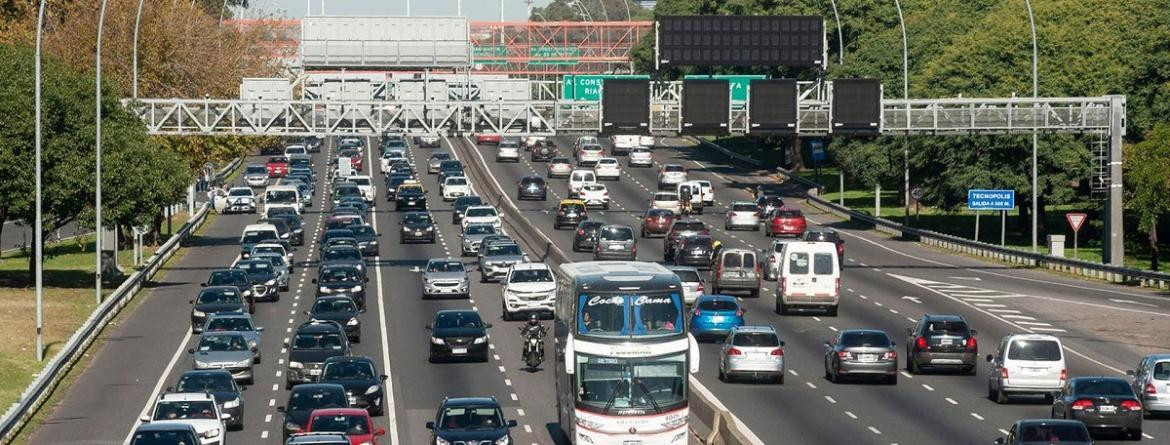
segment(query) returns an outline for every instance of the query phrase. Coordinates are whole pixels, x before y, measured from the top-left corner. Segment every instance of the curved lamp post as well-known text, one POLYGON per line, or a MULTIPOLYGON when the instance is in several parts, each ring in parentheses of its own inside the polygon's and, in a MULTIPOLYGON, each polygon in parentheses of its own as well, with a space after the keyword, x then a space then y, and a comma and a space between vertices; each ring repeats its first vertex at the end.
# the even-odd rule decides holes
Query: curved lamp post
POLYGON ((903 139, 904 157, 904 184, 903 188, 904 202, 904 208, 903 227, 909 227, 910 202, 910 180, 908 139, 910 123, 910 111, 908 99, 908 48, 905 24, 903 15, 899 0, 894 0, 898 15, 901 30, 903 49, 903 87, 907 132, 903 139))
POLYGON ((139 0, 133 33, 132 60, 132 97, 136 100, 138 97, 138 49, 140 22, 143 8, 144 0, 139 0))
MULTIPOLYGON (((1031 231, 1032 251, 1037 252, 1038 248, 1038 137, 1035 128, 1032 135, 1032 170, 1031 231)), ((1030 0, 1025 0, 1031 32, 1032 44, 1032 86, 1034 99, 1038 97, 1038 64, 1037 35, 1032 7, 1030 0)))
POLYGON ((102 0, 99 15, 96 43, 95 66, 95 173, 96 180, 95 189, 95 247, 96 259, 95 280, 95 300, 98 305, 102 300, 102 244, 103 239, 102 202, 102 170, 101 166, 102 132, 102 101, 101 80, 102 70, 101 66, 102 38, 107 0, 102 0))
POLYGON ((838 38, 839 46, 839 65, 843 65, 843 56, 844 52, 843 45, 844 44, 843 37, 842 27, 837 7, 835 0, 830 0, 836 23, 837 27, 838 38))
POLYGON ((36 358, 38 362, 44 361, 43 338, 43 257, 42 208, 42 166, 41 162, 42 154, 41 95, 42 85, 41 48, 43 24, 46 4, 46 0, 40 0, 39 4, 35 44, 34 78, 35 124, 35 218, 34 226, 35 296, 35 340, 36 358))

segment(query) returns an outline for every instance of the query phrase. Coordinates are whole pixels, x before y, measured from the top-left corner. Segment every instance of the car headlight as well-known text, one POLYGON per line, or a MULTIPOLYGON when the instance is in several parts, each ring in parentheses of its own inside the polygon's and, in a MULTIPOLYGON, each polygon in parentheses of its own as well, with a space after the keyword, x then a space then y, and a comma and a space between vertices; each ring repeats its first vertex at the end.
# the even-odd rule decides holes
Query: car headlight
POLYGON ((354 292, 360 292, 363 290, 362 286, 358 285, 360 286, 355 286, 351 288, 351 291, 354 292))
POLYGON ((237 399, 230 400, 224 403, 223 408, 228 409, 239 407, 241 401, 238 397, 237 399))
POLYGON ((233 364, 233 367, 245 367, 250 366, 253 362, 253 358, 250 357, 248 358, 240 361, 233 364))
POLYGON ((474 340, 474 344, 481 344, 486 342, 488 338, 486 335, 485 336, 479 337, 478 337, 474 340))
POLYGON ((294 361, 290 361, 287 366, 291 369, 303 369, 304 367, 302 363, 294 361))
POLYGON ((359 324, 359 320, 355 317, 353 318, 351 318, 346 324, 349 326, 355 326, 359 324))
POLYGON ((410 228, 406 226, 403 226, 402 229, 403 232, 409 232, 410 230, 410 228))
POLYGON ((374 394, 381 389, 379 385, 372 385, 365 391, 365 395, 370 395, 374 394))
POLYGON ((194 364, 196 369, 204 369, 210 366, 208 365, 210 364, 196 360, 194 364))
POLYGON ((437 345, 441 345, 445 344, 444 340, 440 338, 432 337, 431 339, 431 343, 437 345))
POLYGON ((429 226, 425 229, 429 232, 434 230, 434 226, 429 226))
POLYGON ((276 284, 276 280, 274 279, 269 279, 265 284, 265 285, 270 286, 272 286, 276 284))
POLYGON ((332 291, 332 289, 328 287, 320 287, 319 290, 322 293, 331 293, 332 291))
POLYGON ((297 424, 292 422, 286 422, 284 425, 285 430, 291 431, 295 431, 300 429, 300 425, 297 424))
POLYGON ((220 429, 218 428, 212 428, 203 433, 204 438, 211 438, 218 437, 220 434, 220 429))
POLYGON ((252 348, 258 347, 258 343, 256 341, 252 340, 251 340, 247 343, 249 343, 249 347, 252 348))
POLYGON ((450 442, 442 438, 436 437, 435 440, 435 444, 438 445, 450 445, 450 442))
POLYGON ((495 443, 497 445, 510 445, 510 440, 509 436, 506 435, 496 440, 495 443))
POLYGON ((380 243, 376 240, 373 240, 368 243, 371 245, 376 246, 380 243))
POLYGON ((191 314, 195 317, 202 317, 207 316, 205 315, 207 314, 202 311, 197 310, 193 310, 191 314))

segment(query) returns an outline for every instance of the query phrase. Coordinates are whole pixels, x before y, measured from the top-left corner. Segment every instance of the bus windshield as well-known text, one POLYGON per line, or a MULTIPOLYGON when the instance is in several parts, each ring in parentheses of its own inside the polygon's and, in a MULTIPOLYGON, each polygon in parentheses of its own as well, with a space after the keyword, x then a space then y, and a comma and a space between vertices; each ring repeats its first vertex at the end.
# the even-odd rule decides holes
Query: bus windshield
POLYGON ((620 338, 629 336, 648 337, 657 337, 677 335, 684 333, 683 312, 683 303, 680 294, 676 292, 664 292, 662 293, 641 293, 627 294, 613 293, 595 294, 581 293, 578 298, 578 311, 577 330, 580 335, 587 336, 620 338))
POLYGON ((580 408, 605 414, 609 413, 637 415, 664 412, 687 403, 687 351, 662 356, 646 358, 619 358, 595 356, 581 353, 576 353, 576 404, 580 408))

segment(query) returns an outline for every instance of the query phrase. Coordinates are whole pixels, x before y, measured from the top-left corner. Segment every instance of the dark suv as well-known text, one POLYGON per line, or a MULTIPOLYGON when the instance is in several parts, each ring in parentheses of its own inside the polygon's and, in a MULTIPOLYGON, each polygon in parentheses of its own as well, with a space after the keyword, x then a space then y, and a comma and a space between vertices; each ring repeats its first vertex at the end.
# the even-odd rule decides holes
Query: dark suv
POLYGON ((503 413, 499 403, 494 396, 487 397, 445 398, 438 409, 434 421, 428 421, 425 426, 432 431, 431 443, 494 443, 512 443, 509 430, 517 425, 516 420, 504 420, 503 413))
POLYGON ((344 386, 347 396, 354 402, 350 407, 366 408, 372 416, 381 416, 384 411, 384 390, 383 385, 388 376, 384 374, 379 374, 372 359, 365 356, 351 356, 347 357, 335 357, 328 359, 325 363, 320 383, 334 383, 344 386))
POLYGON ((350 352, 350 346, 344 329, 338 323, 330 321, 308 321, 298 327, 293 337, 284 342, 284 347, 288 349, 285 390, 290 389, 298 383, 313 383, 319 380, 326 360, 332 357, 347 356, 350 352))
POLYGON ((434 362, 440 359, 459 359, 473 357, 479 361, 484 362, 488 361, 489 353, 489 342, 486 329, 491 327, 491 323, 484 323, 476 310, 441 310, 436 314, 433 324, 426 324, 426 329, 431 330, 429 361, 434 362))
POLYGON ((547 187, 545 179, 541 176, 532 175, 521 178, 517 183, 518 189, 518 200, 533 199, 544 201, 547 199, 547 187))
POLYGON ((907 339, 906 346, 907 367, 910 373, 919 374, 924 367, 935 368, 957 368, 970 375, 975 375, 978 355, 978 348, 976 339, 977 331, 969 328, 965 319, 959 315, 925 314, 914 327, 906 329, 907 339))
POLYGON ((605 222, 596 220, 585 220, 578 224, 574 234, 572 249, 575 251, 580 251, 591 252, 594 248, 597 242, 598 234, 598 230, 607 224, 605 222))
POLYGON ((452 224, 460 224, 462 220, 464 211, 469 207, 484 205, 483 199, 476 195, 457 197, 453 204, 452 217, 452 224))
POLYGON ((669 262, 674 261, 674 257, 678 244, 683 237, 695 235, 709 235, 709 229, 705 223, 701 221, 688 219, 689 220, 675 220, 671 225, 665 236, 663 254, 664 260, 669 262))

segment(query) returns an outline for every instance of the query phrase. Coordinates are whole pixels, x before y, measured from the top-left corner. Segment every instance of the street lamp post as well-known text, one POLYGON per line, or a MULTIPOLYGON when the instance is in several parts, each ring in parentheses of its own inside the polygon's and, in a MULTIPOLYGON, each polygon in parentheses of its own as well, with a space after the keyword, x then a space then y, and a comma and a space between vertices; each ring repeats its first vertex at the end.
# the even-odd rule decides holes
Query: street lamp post
POLYGON ((627 12, 627 21, 632 21, 632 16, 631 11, 629 5, 629 1, 627 0, 623 0, 623 3, 627 12))
MULTIPOLYGON (((1038 136, 1035 127, 1032 136, 1032 172, 1031 229, 1032 252, 1038 252, 1038 246, 1038 136)), ((1038 51, 1037 36, 1032 7, 1030 0, 1025 0, 1031 32, 1032 42, 1032 86, 1034 99, 1038 97, 1038 51)))
POLYGON ((133 33, 132 62, 132 97, 136 100, 138 97, 138 49, 140 22, 143 8, 144 0, 139 0, 133 33))
POLYGON ((101 166, 102 134, 102 104, 101 77, 102 71, 101 66, 102 38, 107 0, 102 0, 99 15, 96 43, 95 66, 95 174, 95 247, 96 259, 95 280, 95 298, 96 304, 100 304, 102 299, 102 253, 103 245, 102 196, 102 170, 101 166))
POLYGON ((843 56, 844 52, 843 45, 844 44, 843 37, 842 27, 837 8, 836 1, 834 0, 830 0, 836 23, 837 27, 838 38, 839 48, 839 65, 843 65, 843 56))
POLYGON ((894 0, 898 15, 901 31, 903 47, 903 88, 907 131, 903 138, 904 172, 904 182, 903 186, 904 204, 904 208, 903 227, 909 227, 910 202, 910 190, 909 149, 908 142, 910 119, 910 111, 908 99, 908 48, 905 24, 903 15, 899 0, 894 0))
POLYGON ((36 357, 38 362, 44 361, 43 338, 43 266, 42 187, 42 147, 41 102, 42 78, 41 53, 42 31, 46 4, 46 0, 40 0, 39 4, 36 33, 34 70, 35 70, 34 88, 35 102, 35 135, 34 139, 35 151, 35 216, 34 229, 35 293, 35 341, 36 357))

